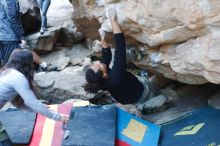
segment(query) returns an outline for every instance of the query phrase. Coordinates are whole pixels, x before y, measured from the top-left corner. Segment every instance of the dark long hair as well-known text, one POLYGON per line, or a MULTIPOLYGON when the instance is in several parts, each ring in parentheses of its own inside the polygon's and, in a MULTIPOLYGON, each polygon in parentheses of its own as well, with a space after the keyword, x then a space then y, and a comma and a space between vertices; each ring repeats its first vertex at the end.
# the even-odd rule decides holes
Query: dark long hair
POLYGON ((31 51, 26 49, 15 49, 11 54, 7 64, 6 64, 5 68, 13 68, 20 72, 25 76, 28 81, 31 88, 32 90, 33 88, 33 84, 32 86, 33 78, 34 71, 33 66, 33 56, 31 51))
MULTIPOLYGON (((29 83, 31 89, 33 90, 33 76, 34 72, 33 67, 33 56, 31 51, 26 49, 15 49, 11 54, 9 58, 8 62, 3 69, 4 70, 11 68, 12 68, 20 72, 25 76, 29 83)), ((20 107, 24 105, 24 101, 18 96, 13 102, 14 105, 18 107, 20 107)))
POLYGON ((86 76, 87 83, 84 87, 84 90, 87 92, 93 93, 97 93, 100 89, 101 90, 102 85, 104 80, 102 71, 100 70, 99 70, 96 72, 95 73, 91 68, 87 70, 86 73, 85 78, 86 76))

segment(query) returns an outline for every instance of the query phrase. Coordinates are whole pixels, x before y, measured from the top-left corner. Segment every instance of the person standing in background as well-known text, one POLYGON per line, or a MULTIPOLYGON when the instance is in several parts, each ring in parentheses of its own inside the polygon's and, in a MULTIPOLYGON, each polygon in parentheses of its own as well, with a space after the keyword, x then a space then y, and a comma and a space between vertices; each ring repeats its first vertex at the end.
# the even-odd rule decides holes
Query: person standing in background
POLYGON ((20 46, 25 46, 27 43, 24 38, 24 32, 23 30, 19 12, 19 4, 17 0, 0 0, 0 53, 1 65, 2 65, 6 64, 11 53, 14 49, 19 47, 20 43, 22 45, 20 46))
POLYGON ((46 32, 47 24, 47 15, 46 17, 48 9, 51 3, 51 0, 38 0, 39 8, 40 6, 41 18, 41 26, 40 33, 43 34, 44 34, 45 30, 46 32))
MULTIPOLYGON (((18 0, 0 0, 0 68, 6 64, 12 51, 17 48, 27 48, 27 43, 25 39, 24 32, 22 25, 22 23, 20 17, 20 8, 18 0)), ((39 56, 34 52, 32 51, 34 62, 42 67, 42 70, 46 70, 47 68, 47 63, 41 60, 39 56)))

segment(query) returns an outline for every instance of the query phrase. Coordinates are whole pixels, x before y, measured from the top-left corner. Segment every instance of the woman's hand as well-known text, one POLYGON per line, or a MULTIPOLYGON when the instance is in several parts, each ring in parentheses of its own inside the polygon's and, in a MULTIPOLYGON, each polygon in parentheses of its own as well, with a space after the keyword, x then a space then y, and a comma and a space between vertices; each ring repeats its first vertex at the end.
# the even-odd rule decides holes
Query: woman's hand
POLYGON ((69 117, 70 116, 66 115, 61 114, 61 119, 59 120, 65 124, 68 122, 69 118, 69 117))
POLYGON ((114 8, 112 7, 111 7, 107 9, 106 13, 106 17, 109 19, 116 19, 116 12, 114 8))

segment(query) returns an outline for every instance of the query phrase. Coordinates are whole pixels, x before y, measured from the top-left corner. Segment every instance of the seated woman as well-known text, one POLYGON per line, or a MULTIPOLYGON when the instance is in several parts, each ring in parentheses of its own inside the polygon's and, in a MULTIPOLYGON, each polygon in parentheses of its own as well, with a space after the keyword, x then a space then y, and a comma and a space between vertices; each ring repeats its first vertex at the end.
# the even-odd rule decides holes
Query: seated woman
POLYGON ((105 40, 105 33, 102 28, 99 31, 101 37, 102 51, 102 57, 101 62, 96 62, 87 70, 86 75, 86 79, 88 83, 85 86, 85 91, 95 93, 99 90, 106 90, 110 92, 111 96, 119 102, 123 104, 131 104, 138 103, 146 99, 150 96, 154 96, 151 90, 149 90, 148 86, 143 85, 136 76, 127 71, 126 70, 126 48, 125 39, 123 34, 117 22, 116 17, 115 11, 112 7, 107 11, 106 16, 110 19, 114 36, 114 38, 116 45, 114 60, 113 65, 111 69, 109 67, 110 61, 111 63, 112 56, 110 48, 108 44, 105 40))
MULTIPOLYGON (((42 104, 36 97, 33 91, 33 84, 32 86, 33 78, 33 57, 32 52, 26 49, 18 50, 20 49, 15 49, 12 53, 7 64, 0 70, 0 109, 4 106, 7 101, 14 103, 16 103, 17 107, 24 107, 28 108, 49 118, 66 123, 68 119, 68 117, 55 112, 48 109, 46 105, 42 104)), ((1 146, 1 144, 4 146, 4 143, 10 143, 6 132, 0 122, 0 146, 1 146)))

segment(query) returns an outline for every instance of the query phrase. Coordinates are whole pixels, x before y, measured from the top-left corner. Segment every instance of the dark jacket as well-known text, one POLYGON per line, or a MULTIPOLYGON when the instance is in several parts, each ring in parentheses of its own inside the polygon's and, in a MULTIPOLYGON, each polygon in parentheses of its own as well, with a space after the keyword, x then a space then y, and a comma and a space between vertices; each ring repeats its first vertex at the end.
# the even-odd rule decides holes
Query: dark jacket
POLYGON ((24 35, 24 33, 20 17, 20 15, 19 8, 20 10, 19 4, 17 0, 0 0, 0 41, 19 41, 23 39, 24 39, 23 33, 24 35))
MULTIPOLYGON (((129 104, 137 102, 138 100, 141 96, 143 92, 144 88, 142 84, 134 75, 127 71, 126 70, 126 48, 124 36, 122 33, 119 33, 114 35, 115 43, 116 41, 116 46, 114 60, 112 69, 108 69, 108 78, 104 81, 103 86, 103 90, 108 90, 113 97, 114 98, 118 101, 123 104, 129 104)), ((112 56, 110 48, 103 48, 102 51, 102 57, 101 62, 105 64, 106 64, 108 68, 110 63, 111 62, 112 56)))

